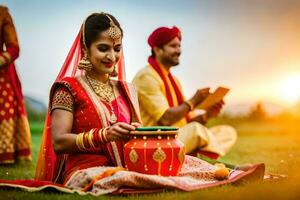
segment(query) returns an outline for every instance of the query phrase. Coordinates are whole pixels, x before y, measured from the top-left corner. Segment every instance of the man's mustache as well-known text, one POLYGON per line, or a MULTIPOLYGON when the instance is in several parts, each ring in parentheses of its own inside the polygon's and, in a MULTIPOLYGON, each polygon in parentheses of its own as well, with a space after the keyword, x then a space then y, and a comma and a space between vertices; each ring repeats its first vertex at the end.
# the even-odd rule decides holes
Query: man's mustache
POLYGON ((180 53, 175 53, 171 55, 173 56, 171 57, 178 56, 178 57, 182 54, 180 53))

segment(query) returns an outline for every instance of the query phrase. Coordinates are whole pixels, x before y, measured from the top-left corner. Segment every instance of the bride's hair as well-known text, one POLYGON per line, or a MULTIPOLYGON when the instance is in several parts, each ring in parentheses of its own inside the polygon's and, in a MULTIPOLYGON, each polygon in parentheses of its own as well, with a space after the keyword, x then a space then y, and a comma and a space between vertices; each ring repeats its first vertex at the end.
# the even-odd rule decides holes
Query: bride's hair
POLYGON ((119 23, 114 16, 111 15, 106 13, 95 13, 88 17, 85 22, 85 35, 85 39, 86 47, 89 48, 92 42, 96 40, 96 39, 101 32, 108 30, 111 26, 110 22, 111 22, 109 18, 111 18, 111 19, 116 26, 121 30, 121 34, 123 38, 123 31, 119 23))

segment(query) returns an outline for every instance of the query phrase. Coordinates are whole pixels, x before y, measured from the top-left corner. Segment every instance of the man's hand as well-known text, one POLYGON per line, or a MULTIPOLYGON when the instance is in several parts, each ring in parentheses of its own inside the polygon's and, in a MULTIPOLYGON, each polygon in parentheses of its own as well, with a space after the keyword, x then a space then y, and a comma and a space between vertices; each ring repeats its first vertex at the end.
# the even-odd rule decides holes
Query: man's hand
POLYGON ((205 114, 198 115, 191 119, 191 121, 194 121, 199 123, 203 125, 205 125, 208 119, 207 117, 207 113, 203 113, 205 114))
POLYGON ((221 100, 221 101, 212 106, 206 110, 207 114, 207 117, 210 118, 216 117, 218 116, 220 112, 223 107, 224 103, 225 104, 223 100, 221 100))
POLYGON ((198 89, 194 95, 189 101, 193 104, 193 108, 194 107, 204 100, 206 98, 207 98, 210 93, 210 91, 209 93, 210 88, 205 88, 201 89, 198 89))

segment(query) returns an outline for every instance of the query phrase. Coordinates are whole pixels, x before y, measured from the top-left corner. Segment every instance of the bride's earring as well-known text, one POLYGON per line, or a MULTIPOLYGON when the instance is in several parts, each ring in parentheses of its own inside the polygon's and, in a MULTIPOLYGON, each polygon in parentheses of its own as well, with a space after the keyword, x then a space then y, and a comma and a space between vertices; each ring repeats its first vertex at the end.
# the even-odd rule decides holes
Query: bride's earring
POLYGON ((81 70, 90 71, 92 68, 92 64, 89 59, 86 51, 84 51, 84 55, 81 60, 80 60, 78 64, 78 68, 81 70))

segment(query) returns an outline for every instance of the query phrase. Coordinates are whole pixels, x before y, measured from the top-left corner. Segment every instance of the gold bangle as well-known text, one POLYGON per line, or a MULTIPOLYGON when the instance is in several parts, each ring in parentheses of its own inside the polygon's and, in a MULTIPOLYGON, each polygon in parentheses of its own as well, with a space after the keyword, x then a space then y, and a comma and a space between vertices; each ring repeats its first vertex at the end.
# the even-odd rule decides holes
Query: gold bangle
POLYGON ((85 133, 81 133, 77 135, 76 138, 76 144, 77 148, 81 151, 84 151, 85 149, 84 145, 83 144, 83 134, 85 133))
POLYGON ((2 56, 0 56, 0 67, 5 66, 6 62, 5 63, 5 58, 2 56))
POLYGON ((98 132, 99 139, 99 143, 101 144, 105 143, 103 141, 103 134, 102 136, 103 132, 102 134, 103 130, 104 129, 100 129, 98 132))
POLYGON ((109 128, 110 127, 106 127, 105 129, 104 127, 103 134, 103 138, 106 143, 108 142, 107 135, 107 131, 109 128))
POLYGON ((96 148, 93 142, 93 133, 94 129, 91 129, 88 134, 87 136, 87 140, 91 148, 95 149, 96 148))
POLYGON ((77 148, 80 150, 82 149, 80 149, 79 140, 79 135, 80 134, 76 135, 76 140, 75 140, 77 148))
POLYGON ((86 140, 85 136, 86 138, 86 134, 87 133, 83 132, 80 138, 79 143, 80 144, 82 149, 84 150, 82 151, 86 151, 87 149, 87 148, 84 143, 84 140, 86 140))
POLYGON ((4 52, 2 55, 5 60, 5 61, 8 65, 10 63, 12 59, 10 54, 8 52, 4 52))
POLYGON ((79 146, 79 135, 76 135, 76 137, 75 142, 78 149, 81 150, 79 146))

